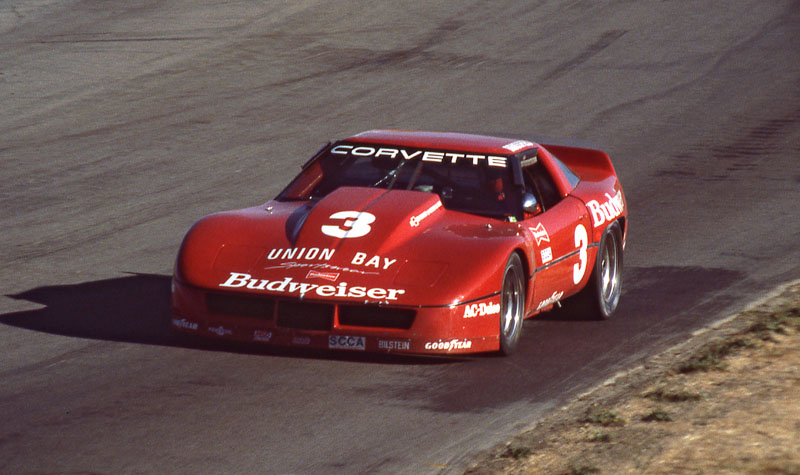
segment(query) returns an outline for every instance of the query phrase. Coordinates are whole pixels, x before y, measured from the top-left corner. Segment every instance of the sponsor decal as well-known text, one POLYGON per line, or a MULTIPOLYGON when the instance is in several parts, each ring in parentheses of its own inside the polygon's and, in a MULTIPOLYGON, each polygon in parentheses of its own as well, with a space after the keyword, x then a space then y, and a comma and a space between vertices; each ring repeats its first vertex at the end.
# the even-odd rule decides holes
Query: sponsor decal
POLYGON ((345 155, 349 155, 361 157, 373 157, 377 158, 384 157, 388 159, 399 159, 410 160, 419 157, 425 162, 444 163, 456 164, 460 161, 469 161, 476 166, 485 162, 488 166, 506 168, 507 157, 455 152, 447 152, 423 150, 411 150, 399 148, 385 147, 377 147, 362 145, 352 145, 342 144, 335 147, 331 150, 331 154, 345 155))
POLYGON ((549 247, 542 249, 540 252, 542 263, 545 264, 549 262, 553 259, 552 251, 550 247, 549 247))
POLYGON ((232 330, 224 327, 220 325, 221 326, 215 327, 208 327, 208 331, 212 333, 216 334, 219 336, 223 336, 230 335, 232 334, 232 330))
POLYGON ((465 339, 461 340, 455 339, 447 341, 439 340, 435 342, 428 342, 423 346, 427 350, 447 350, 466 349, 470 349, 472 345, 472 341, 465 339))
POLYGON ((532 233, 536 241, 537 246, 541 244, 543 241, 550 242, 549 234, 543 224, 540 222, 534 227, 529 227, 529 229, 532 233))
POLYGON ((329 219, 336 221, 341 221, 341 223, 329 225, 323 225, 321 228, 322 233, 332 237, 341 238, 355 238, 362 237, 368 234, 371 230, 370 224, 374 222, 376 218, 373 214, 365 212, 353 211, 341 211, 332 214, 329 219))
POLYGON ((308 336, 296 336, 292 338, 292 344, 301 345, 309 345, 311 342, 311 338, 308 336))
POLYGON ((290 269, 299 268, 322 269, 332 271, 361 274, 366 275, 370 274, 373 275, 378 275, 379 273, 337 266, 324 263, 308 263, 288 262, 284 262, 275 266, 265 267, 264 270, 277 269, 290 269))
POLYGON ((378 349, 389 350, 403 350, 407 351, 410 350, 410 340, 378 340, 378 349))
POLYGON ((255 330, 253 334, 253 339, 254 341, 265 342, 270 342, 272 338, 272 332, 267 331, 263 330, 255 330))
POLYGON ((415 227, 419 226, 420 222, 432 214, 437 210, 443 206, 442 201, 438 201, 426 210, 421 213, 420 215, 411 217, 409 223, 411 227, 415 227))
POLYGON ((329 349, 337 349, 358 350, 362 351, 365 350, 365 337, 361 336, 328 335, 328 343, 329 349))
POLYGON ((219 284, 220 287, 233 288, 244 288, 278 293, 293 294, 298 294, 302 297, 311 292, 320 297, 336 297, 379 300, 397 300, 398 296, 406 292, 402 289, 386 289, 378 287, 369 288, 361 286, 351 286, 346 282, 342 282, 337 285, 322 285, 303 282, 294 282, 290 276, 280 280, 254 279, 250 274, 231 272, 229 278, 223 283, 219 284))
POLYGON ((472 318, 480 316, 496 315, 500 313, 500 303, 481 303, 477 304, 465 305, 465 310, 463 318, 472 318))
POLYGON ((314 247, 315 248, 274 248, 269 251, 267 255, 267 260, 286 260, 327 261, 331 259, 335 253, 335 249, 322 249, 314 247))
POLYGON ((605 193, 606 201, 601 204, 594 200, 587 202, 587 206, 591 212, 593 221, 595 226, 599 226, 608 221, 609 222, 621 215, 624 209, 624 204, 621 189, 613 196, 611 196, 607 193, 605 193))
POLYGON ((368 259, 367 260, 368 255, 365 253, 357 252, 351 262, 352 265, 360 265, 378 268, 381 268, 381 264, 384 270, 388 269, 392 264, 396 263, 396 259, 381 258, 381 256, 374 256, 368 259))
POLYGON ((339 279, 340 274, 335 272, 322 272, 315 270, 310 270, 306 276, 306 278, 319 278, 333 282, 339 279))
POLYGON ((174 317, 171 321, 172 325, 178 328, 191 330, 195 331, 198 330, 198 323, 190 321, 184 318, 180 319, 174 319, 174 317))
POLYGON ((514 153, 525 148, 533 146, 533 143, 528 141, 522 140, 517 140, 519 141, 512 142, 503 146, 504 149, 508 150, 513 153, 514 153))
POLYGON ((549 297, 538 304, 536 311, 538 311, 550 305, 557 303, 562 297, 564 293, 563 291, 556 291, 549 297))

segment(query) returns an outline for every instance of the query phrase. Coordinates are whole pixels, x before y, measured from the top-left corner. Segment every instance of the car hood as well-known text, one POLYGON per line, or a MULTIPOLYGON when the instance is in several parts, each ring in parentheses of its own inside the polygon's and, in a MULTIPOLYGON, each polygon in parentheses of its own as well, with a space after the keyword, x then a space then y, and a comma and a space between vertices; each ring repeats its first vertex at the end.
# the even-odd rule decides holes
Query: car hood
POLYGON ((176 278, 200 287, 279 295, 296 298, 372 302, 402 305, 450 305, 485 295, 499 289, 502 270, 509 253, 522 240, 518 225, 444 209, 438 195, 426 192, 349 187, 342 187, 316 202, 270 202, 263 206, 211 215, 198 222, 183 241, 176 268, 176 278))

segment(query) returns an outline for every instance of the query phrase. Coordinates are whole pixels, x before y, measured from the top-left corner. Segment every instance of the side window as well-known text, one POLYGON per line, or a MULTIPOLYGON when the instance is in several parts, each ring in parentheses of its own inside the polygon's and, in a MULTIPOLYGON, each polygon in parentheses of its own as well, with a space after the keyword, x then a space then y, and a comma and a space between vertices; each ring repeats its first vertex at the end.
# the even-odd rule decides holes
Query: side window
POLYGON ((541 163, 538 162, 530 166, 523 168, 523 176, 525 183, 526 190, 534 194, 544 210, 549 209, 559 202, 561 198, 555 184, 547 171, 541 163))

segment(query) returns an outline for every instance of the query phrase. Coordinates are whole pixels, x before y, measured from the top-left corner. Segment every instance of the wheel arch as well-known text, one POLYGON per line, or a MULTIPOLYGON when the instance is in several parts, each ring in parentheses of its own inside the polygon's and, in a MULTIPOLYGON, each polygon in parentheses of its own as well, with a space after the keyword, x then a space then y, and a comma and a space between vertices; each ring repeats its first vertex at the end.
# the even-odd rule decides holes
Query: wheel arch
POLYGON ((533 282, 535 277, 532 270, 528 259, 528 255, 522 247, 516 247, 509 255, 517 253, 521 261, 525 278, 523 280, 525 296, 525 308, 524 313, 526 318, 529 314, 529 312, 533 305, 533 282))

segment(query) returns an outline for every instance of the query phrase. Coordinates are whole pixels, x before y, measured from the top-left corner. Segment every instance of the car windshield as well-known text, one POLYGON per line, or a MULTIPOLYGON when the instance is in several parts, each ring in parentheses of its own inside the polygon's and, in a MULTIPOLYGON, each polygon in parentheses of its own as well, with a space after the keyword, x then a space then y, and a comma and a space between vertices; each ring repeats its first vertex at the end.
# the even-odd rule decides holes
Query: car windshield
POLYGON ((389 190, 410 190, 438 194, 445 208, 480 215, 502 218, 515 215, 510 198, 512 194, 510 167, 507 162, 507 157, 465 152, 423 150, 389 146, 341 143, 332 147, 319 159, 306 168, 278 197, 279 201, 298 200, 318 200, 342 186, 381 188, 389 190))

